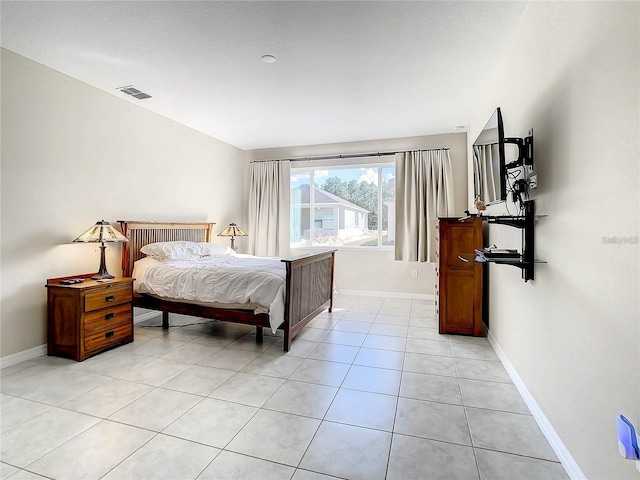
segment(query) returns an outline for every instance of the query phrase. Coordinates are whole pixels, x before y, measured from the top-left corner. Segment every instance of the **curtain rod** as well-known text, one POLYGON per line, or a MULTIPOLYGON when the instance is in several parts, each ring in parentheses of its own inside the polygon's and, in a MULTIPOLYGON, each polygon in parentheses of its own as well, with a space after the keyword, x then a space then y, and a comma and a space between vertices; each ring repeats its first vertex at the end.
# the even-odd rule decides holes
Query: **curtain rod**
MULTIPOLYGON (((299 161, 327 160, 338 159, 361 158, 365 157, 382 156, 388 156, 406 152, 406 150, 401 151, 379 152, 368 153, 350 154, 326 155, 305 157, 301 157, 266 160, 256 160, 249 163, 257 163, 271 161, 288 161, 292 162, 299 161)), ((425 149, 411 150, 414 151, 421 151, 419 150, 427 151, 446 150, 450 150, 450 148, 439 148, 425 149)))

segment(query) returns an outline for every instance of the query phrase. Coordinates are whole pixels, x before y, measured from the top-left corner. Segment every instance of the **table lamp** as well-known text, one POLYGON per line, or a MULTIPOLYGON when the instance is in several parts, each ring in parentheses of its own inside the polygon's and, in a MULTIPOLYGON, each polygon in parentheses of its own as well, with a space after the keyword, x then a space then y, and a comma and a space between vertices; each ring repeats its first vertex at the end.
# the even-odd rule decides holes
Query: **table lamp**
POLYGON ((223 231, 218 234, 218 236, 224 236, 231 237, 231 249, 236 250, 234 242, 236 236, 247 236, 247 233, 245 232, 239 227, 234 223, 230 223, 223 231))
POLYGON ((97 274, 90 278, 98 280, 115 278, 107 271, 105 257, 105 242, 128 242, 128 239, 117 230, 108 222, 101 220, 74 240, 72 242, 93 243, 101 243, 101 255, 100 266, 97 274))

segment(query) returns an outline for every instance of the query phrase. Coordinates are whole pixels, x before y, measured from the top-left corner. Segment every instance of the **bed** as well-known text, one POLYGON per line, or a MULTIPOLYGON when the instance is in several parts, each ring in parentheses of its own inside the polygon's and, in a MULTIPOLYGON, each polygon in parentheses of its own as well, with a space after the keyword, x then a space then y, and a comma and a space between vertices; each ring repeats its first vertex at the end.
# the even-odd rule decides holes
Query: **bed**
MULTIPOLYGON (((285 277, 283 285, 283 322, 279 327, 284 333, 283 351, 289 351, 293 339, 310 321, 327 308, 332 312, 335 250, 330 249, 287 258, 279 260, 285 265, 285 277)), ((130 242, 123 243, 122 254, 122 268, 124 277, 132 277, 135 262, 146 256, 140 250, 146 245, 162 242, 186 241, 191 242, 210 242, 213 223, 205 222, 178 223, 174 222, 164 222, 119 221, 122 232, 130 242)), ((143 293, 134 292, 133 305, 142 308, 162 311, 162 328, 169 329, 169 313, 175 313, 256 326, 256 342, 262 342, 264 327, 271 328, 269 312, 256 310, 252 307, 248 309, 234 305, 230 306, 195 303, 143 293)))

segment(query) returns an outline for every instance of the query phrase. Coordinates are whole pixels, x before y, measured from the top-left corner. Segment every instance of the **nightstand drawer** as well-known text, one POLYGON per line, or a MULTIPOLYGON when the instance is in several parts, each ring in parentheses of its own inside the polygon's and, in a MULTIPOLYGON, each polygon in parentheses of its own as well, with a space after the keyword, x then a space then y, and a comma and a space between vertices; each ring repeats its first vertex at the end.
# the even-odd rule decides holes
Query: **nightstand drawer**
POLYGON ((95 331, 108 329, 112 326, 126 321, 131 323, 132 308, 130 303, 125 303, 113 307, 91 312, 85 315, 85 331, 87 335, 95 331))
POLYGON ((85 334, 85 351, 90 352, 93 350, 106 348, 111 345, 119 343, 132 335, 132 328, 130 322, 122 322, 124 323, 117 324, 107 329, 93 332, 85 334))
POLYGON ((84 311, 87 312, 124 303, 129 303, 132 299, 132 291, 131 284, 124 285, 108 285, 103 288, 97 289, 85 294, 85 306, 84 311))

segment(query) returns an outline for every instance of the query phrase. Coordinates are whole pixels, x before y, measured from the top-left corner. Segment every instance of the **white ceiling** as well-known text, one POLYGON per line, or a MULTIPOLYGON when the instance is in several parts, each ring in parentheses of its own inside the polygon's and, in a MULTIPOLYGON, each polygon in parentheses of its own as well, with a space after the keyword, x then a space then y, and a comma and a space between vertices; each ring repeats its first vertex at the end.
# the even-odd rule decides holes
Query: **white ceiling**
POLYGON ((277 147, 451 133, 454 126, 469 124, 474 102, 491 83, 492 75, 507 50, 525 6, 525 2, 453 1, 316 2, 312 1, 256 2, 222 1, 1 1, 1 46, 242 149, 277 147), (152 95, 151 99, 135 100, 116 89, 129 84, 152 95), (263 54, 275 55, 277 62, 268 65, 260 60, 263 54))

